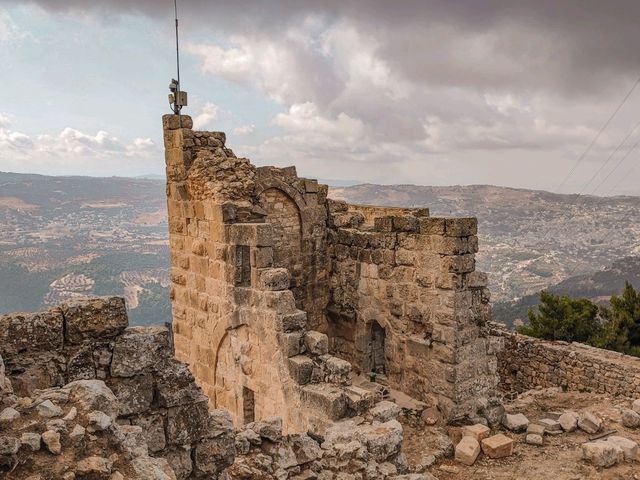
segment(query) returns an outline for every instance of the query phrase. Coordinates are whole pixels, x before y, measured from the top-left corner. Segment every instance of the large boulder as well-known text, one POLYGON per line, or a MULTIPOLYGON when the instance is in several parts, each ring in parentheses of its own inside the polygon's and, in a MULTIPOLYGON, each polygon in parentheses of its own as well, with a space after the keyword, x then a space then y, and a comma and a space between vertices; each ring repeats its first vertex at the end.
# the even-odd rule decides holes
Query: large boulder
POLYGON ((153 370, 160 365, 164 365, 164 361, 171 356, 169 341, 169 331, 163 327, 130 327, 117 339, 114 347, 110 373, 115 377, 130 377, 153 370))
POLYGON ((118 297, 94 297, 96 298, 71 300, 61 306, 65 322, 65 341, 70 344, 81 343, 87 340, 102 340, 117 337, 128 325, 128 320, 124 298, 118 297))
POLYGON ((589 442, 582 444, 582 458, 586 461, 600 467, 608 468, 613 466, 624 459, 624 451, 613 442, 598 440, 599 441, 589 442))

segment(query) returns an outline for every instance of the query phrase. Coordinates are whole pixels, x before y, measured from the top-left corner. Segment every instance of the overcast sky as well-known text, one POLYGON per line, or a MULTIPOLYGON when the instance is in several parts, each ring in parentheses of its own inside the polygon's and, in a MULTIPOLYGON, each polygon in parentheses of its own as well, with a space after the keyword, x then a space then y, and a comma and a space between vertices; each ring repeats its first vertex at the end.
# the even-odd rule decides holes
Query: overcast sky
MULTIPOLYGON (((182 84, 190 94, 188 112, 201 129, 226 131, 230 148, 258 164, 297 165, 299 173, 310 177, 378 183, 455 184, 495 184, 555 191, 639 76, 640 4, 637 0, 574 0, 489 1, 413 0, 235 1, 181 0, 182 84)), ((104 0, 0 1, 0 99, 0 170, 52 174, 115 175, 128 176, 164 172, 160 115, 168 111, 167 86, 175 71, 172 0, 104 0)), ((640 194, 640 149, 630 150, 640 138, 640 90, 639 86, 562 188, 564 192, 640 194)))

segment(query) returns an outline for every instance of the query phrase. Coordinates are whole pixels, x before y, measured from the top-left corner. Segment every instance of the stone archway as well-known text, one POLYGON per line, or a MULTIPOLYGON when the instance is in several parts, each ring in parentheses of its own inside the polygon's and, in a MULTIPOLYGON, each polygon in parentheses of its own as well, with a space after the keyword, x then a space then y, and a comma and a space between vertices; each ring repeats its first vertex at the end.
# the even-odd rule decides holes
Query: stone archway
POLYGON ((249 337, 249 329, 244 326, 226 332, 217 349, 216 361, 214 369, 215 384, 214 389, 214 407, 227 409, 238 423, 243 423, 245 402, 243 385, 246 385, 253 372, 252 347, 249 337))
POLYGON ((286 193, 278 188, 273 187, 265 190, 259 195, 259 204, 267 213, 267 220, 273 227, 273 266, 278 267, 283 267, 289 270, 291 277, 291 287, 297 301, 301 301, 303 293, 301 288, 303 281, 302 234, 302 223, 300 209, 294 200, 286 193))

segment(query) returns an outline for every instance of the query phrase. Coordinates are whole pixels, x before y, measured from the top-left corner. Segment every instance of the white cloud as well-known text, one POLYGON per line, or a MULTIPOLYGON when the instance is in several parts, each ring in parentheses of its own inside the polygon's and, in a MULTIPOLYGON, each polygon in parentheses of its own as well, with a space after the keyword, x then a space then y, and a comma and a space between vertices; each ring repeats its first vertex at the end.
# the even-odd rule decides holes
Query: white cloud
POLYGON ((43 134, 32 136, 9 129, 11 116, 0 113, 0 169, 9 171, 32 172, 50 174, 82 174, 86 172, 101 175, 130 175, 147 173, 160 170, 162 154, 151 138, 135 138, 130 141, 123 141, 111 134, 102 130, 95 133, 87 133, 71 127, 66 127, 56 134, 43 134))
POLYGON ((194 129, 201 130, 205 130, 212 127, 213 123, 214 122, 219 119, 220 112, 218 106, 210 102, 206 102, 202 107, 199 114, 193 117, 194 129))
POLYGON ((8 12, 0 8, 0 46, 5 47, 14 47, 26 39, 30 37, 29 33, 18 27, 11 17, 8 12))
POLYGON ((252 125, 244 125, 234 128, 233 133, 238 136, 250 135, 251 134, 255 131, 255 125, 251 124, 252 125))

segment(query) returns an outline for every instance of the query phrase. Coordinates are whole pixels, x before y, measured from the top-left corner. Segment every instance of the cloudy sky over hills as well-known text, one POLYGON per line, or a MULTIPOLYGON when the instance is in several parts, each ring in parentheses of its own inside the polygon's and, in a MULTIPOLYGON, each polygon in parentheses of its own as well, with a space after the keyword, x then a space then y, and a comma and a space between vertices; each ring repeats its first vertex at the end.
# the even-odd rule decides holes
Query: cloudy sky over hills
MULTIPOLYGON (((258 164, 297 165, 300 173, 314 177, 388 183, 453 184, 485 183, 555 190, 640 75, 638 51, 640 2, 629 0, 595 1, 564 0, 451 2, 447 0, 235 1, 181 0, 182 81, 191 98, 188 111, 200 129, 226 130, 231 148, 258 164)), ((159 115, 168 111, 167 85, 175 69, 171 0, 123 1, 0 1, 0 60, 3 66, 0 111, 0 169, 51 174, 130 175, 163 172, 159 115)), ((640 149, 629 151, 640 138, 640 128, 633 130, 640 118, 640 91, 638 87, 563 187, 564 192, 639 194, 640 149)))

